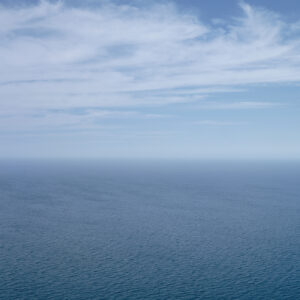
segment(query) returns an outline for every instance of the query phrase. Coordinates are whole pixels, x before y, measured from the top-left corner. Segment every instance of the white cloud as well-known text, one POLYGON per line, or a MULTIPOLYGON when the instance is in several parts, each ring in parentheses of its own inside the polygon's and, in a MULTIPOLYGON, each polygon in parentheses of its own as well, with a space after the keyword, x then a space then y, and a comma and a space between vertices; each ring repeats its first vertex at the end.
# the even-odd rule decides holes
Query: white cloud
POLYGON ((283 104, 284 103, 268 102, 247 101, 227 102, 219 102, 205 101, 205 103, 201 103, 195 107, 198 109, 219 110, 231 110, 252 109, 260 109, 273 107, 282 106, 283 104))
POLYGON ((244 125, 248 123, 242 122, 237 122, 225 121, 209 120, 202 120, 194 122, 194 124, 199 125, 206 125, 211 126, 209 125, 216 126, 223 126, 240 125, 244 125))
MULTIPOLYGON (((25 111, 79 107, 120 107, 195 102, 210 93, 231 91, 247 84, 251 84, 300 81, 300 37, 295 29, 299 23, 291 24, 283 22, 280 17, 265 10, 255 8, 245 3, 241 4, 242 16, 227 23, 219 21, 211 25, 205 25, 195 16, 182 13, 172 4, 160 5, 145 8, 127 5, 103 4, 95 9, 67 7, 63 3, 53 4, 44 1, 35 7, 14 9, 1 6, 0 12, 0 107, 2 111, 19 114, 25 111)), ((268 103, 237 102, 229 104, 211 104, 211 108, 230 109, 268 107, 268 103)), ((78 116, 82 121, 86 117, 78 116)))
POLYGON ((28 131, 37 132, 48 130, 52 130, 65 131, 70 129, 81 130, 95 130, 104 128, 106 129, 117 128, 121 126, 115 125, 108 126, 103 121, 119 119, 117 120, 148 119, 158 119, 169 118, 171 115, 145 113, 129 110, 102 110, 89 108, 84 110, 74 111, 70 110, 36 111, 35 112, 27 111, 20 114, 12 113, 14 114, 0 113, 0 133, 7 132, 24 132, 28 131))

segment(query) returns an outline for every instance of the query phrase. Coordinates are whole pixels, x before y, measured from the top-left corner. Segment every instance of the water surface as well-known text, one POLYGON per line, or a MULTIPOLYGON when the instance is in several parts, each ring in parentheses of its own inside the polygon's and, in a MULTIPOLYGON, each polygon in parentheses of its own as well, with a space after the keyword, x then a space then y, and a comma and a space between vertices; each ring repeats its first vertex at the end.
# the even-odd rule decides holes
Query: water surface
POLYGON ((289 162, 147 162, 61 162, 13 161, 0 163, 0 299, 7 299, 299 299, 300 295, 300 164, 289 162))

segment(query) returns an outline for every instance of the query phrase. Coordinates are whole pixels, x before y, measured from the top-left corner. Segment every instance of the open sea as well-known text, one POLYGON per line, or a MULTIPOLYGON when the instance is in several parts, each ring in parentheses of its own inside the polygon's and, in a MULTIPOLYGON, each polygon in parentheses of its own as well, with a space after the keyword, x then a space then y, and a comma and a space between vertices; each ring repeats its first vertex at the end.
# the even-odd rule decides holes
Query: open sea
POLYGON ((300 162, 262 162, 140 161, 86 161, 82 162, 52 161, 1 161, 0 166, 0 299, 214 299, 300 299, 300 162))

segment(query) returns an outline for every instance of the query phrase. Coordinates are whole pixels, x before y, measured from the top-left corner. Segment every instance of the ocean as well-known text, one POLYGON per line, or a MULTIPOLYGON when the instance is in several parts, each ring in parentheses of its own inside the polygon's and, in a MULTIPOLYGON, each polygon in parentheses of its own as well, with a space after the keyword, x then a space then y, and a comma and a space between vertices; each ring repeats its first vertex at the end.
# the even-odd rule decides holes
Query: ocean
POLYGON ((300 299, 300 162, 277 162, 167 161, 19 161, 0 161, 0 299, 209 299, 300 299))

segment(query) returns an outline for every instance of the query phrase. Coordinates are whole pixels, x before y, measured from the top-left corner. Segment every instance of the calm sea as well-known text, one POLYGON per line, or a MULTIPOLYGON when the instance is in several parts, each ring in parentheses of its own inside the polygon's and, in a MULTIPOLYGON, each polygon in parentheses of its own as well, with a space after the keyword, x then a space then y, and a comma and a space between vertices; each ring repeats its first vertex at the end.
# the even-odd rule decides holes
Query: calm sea
POLYGON ((300 163, 284 162, 142 162, 31 162, 0 162, 0 299, 263 299, 300 299, 300 163))

